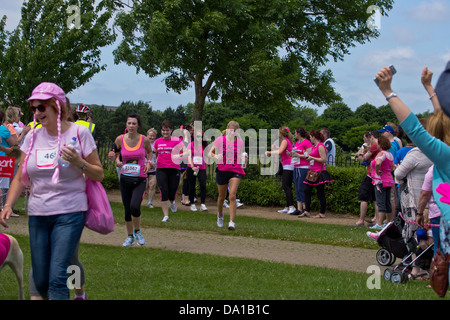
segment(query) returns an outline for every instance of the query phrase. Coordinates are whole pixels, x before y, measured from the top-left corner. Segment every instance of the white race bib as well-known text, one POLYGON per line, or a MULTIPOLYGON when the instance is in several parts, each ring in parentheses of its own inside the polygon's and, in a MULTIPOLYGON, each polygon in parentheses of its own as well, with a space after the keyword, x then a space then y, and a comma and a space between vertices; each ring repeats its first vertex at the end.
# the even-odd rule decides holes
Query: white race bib
POLYGON ((40 149, 36 149, 36 166, 41 169, 52 169, 56 167, 57 161, 58 148, 56 147, 54 148, 40 149))
POLYGON ((193 163, 197 165, 201 165, 202 163, 203 158, 200 156, 194 156, 193 159, 193 163))
POLYGON ((124 164, 122 167, 122 171, 120 172, 124 175, 136 177, 138 177, 140 173, 140 165, 136 164, 132 164, 131 163, 127 164, 124 164))

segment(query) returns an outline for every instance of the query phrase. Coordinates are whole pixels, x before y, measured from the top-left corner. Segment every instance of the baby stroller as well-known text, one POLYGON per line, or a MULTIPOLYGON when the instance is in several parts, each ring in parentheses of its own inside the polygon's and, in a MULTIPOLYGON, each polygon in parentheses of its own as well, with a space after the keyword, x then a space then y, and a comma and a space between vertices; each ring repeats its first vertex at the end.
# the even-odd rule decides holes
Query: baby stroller
MULTIPOLYGON (((404 257, 401 262, 392 269, 388 267, 384 272, 384 279, 393 283, 406 283, 408 280, 413 267, 419 267, 428 270, 430 267, 431 261, 433 257, 433 248, 434 244, 432 243, 423 249, 419 248, 418 244, 420 240, 419 235, 417 240, 413 237, 409 240, 407 246, 409 250, 409 254, 404 257), (413 254, 417 255, 412 259, 413 254)), ((426 237, 426 232, 422 229, 418 229, 424 232, 426 237)))
POLYGON ((377 251, 376 256, 377 262, 383 266, 390 266, 394 264, 397 257, 403 260, 393 268, 387 268, 384 272, 383 276, 385 280, 397 283, 407 282, 408 276, 411 272, 413 266, 420 266, 421 268, 428 269, 433 255, 432 244, 424 249, 418 249, 418 241, 413 236, 409 239, 404 239, 402 236, 402 232, 405 222, 400 215, 397 215, 395 219, 389 223, 377 234, 378 236, 377 242, 381 248, 377 251), (416 256, 413 260, 412 257, 415 254, 416 256))
POLYGON ((377 252, 376 255, 377 262, 383 266, 391 266, 395 262, 396 258, 402 258, 406 256, 409 251, 407 245, 402 236, 402 230, 404 226, 404 220, 397 214, 393 221, 389 222, 378 234, 377 244, 381 247, 377 252))

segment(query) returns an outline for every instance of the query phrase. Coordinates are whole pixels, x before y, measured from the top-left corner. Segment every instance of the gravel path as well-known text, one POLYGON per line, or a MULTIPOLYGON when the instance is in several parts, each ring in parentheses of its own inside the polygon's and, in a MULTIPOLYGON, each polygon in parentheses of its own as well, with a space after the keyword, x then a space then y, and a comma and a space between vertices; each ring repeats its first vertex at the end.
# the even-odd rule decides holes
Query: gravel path
MULTIPOLYGON (((220 235, 204 232, 172 230, 149 227, 142 229, 147 241, 146 247, 195 253, 204 253, 235 257, 250 258, 262 260, 304 265, 317 266, 364 273, 370 265, 377 264, 375 256, 377 250, 353 248, 348 248, 329 245, 320 245, 288 241, 272 240, 220 235)), ((117 225, 116 230, 108 235, 101 235, 85 228, 81 242, 86 243, 120 246, 124 239, 126 228, 122 225, 117 225)), ((245 207, 238 209, 238 215, 247 215, 270 219, 287 219, 298 220, 297 216, 290 216, 275 212, 280 208, 245 207)), ((28 234, 27 218, 23 215, 17 218, 10 218, 8 230, 1 227, 0 232, 16 234, 28 234)), ((305 218, 304 220, 313 223, 324 223, 349 225, 355 222, 355 216, 334 216, 328 213, 326 219, 319 219, 305 218)), ((108 193, 110 201, 120 201, 120 195, 116 190, 108 193)), ((217 207, 214 202, 206 202, 209 212, 216 212, 217 207)), ((158 200, 154 203, 158 207, 158 200)), ((180 207, 180 201, 176 200, 180 207)))

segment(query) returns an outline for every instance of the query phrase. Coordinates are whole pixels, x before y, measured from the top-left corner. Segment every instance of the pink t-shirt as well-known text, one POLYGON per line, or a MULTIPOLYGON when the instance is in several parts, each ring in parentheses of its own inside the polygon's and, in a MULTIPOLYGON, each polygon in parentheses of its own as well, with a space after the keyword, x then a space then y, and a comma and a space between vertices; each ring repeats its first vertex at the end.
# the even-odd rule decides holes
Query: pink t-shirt
POLYGON ((290 165, 291 165, 291 157, 287 155, 287 151, 291 152, 292 150, 292 145, 291 141, 287 138, 282 139, 287 142, 287 145, 285 150, 281 155, 281 162, 283 166, 290 165))
POLYGON ((0 233, 0 266, 3 264, 7 257, 9 253, 10 247, 10 241, 9 237, 2 233, 0 233))
MULTIPOLYGON (((321 146, 326 149, 325 145, 321 142, 320 141, 317 145, 313 146, 310 155, 311 157, 320 158, 319 147, 320 146, 321 146)), ((310 170, 317 171, 324 170, 325 168, 325 164, 317 161, 315 161, 313 160, 311 165, 310 163, 310 170)))
MULTIPOLYGON (((198 167, 200 170, 205 169, 206 169, 206 165, 204 159, 204 152, 202 144, 202 142, 198 143, 199 144, 195 149, 195 141, 193 141, 189 144, 188 149, 191 151, 191 155, 194 166, 198 167)), ((190 167, 192 165, 188 164, 189 168, 190 167)))
POLYGON ((226 171, 235 172, 245 176, 245 173, 241 165, 242 161, 242 156, 244 144, 242 140, 236 137, 234 142, 227 141, 226 136, 221 136, 216 139, 213 143, 215 147, 215 155, 223 154, 223 161, 219 161, 217 169, 220 171, 226 171), (223 149, 225 144, 225 150, 223 149))
POLYGON ((176 154, 181 154, 183 146, 183 141, 178 138, 173 137, 170 139, 165 139, 161 137, 155 141, 154 147, 158 154, 157 163, 156 167, 161 169, 166 168, 174 168, 180 170, 180 160, 172 160, 172 152, 174 152, 174 156, 176 154))
MULTIPOLYGON (((85 191, 86 185, 83 173, 80 168, 70 165, 67 167, 60 167, 59 180, 55 185, 52 181, 52 177, 59 157, 58 152, 58 137, 49 135, 44 127, 34 130, 34 141, 27 164, 27 171, 31 181, 30 197, 28 203, 28 215, 33 216, 47 216, 88 210, 87 197, 85 191)), ((87 127, 82 126, 71 123, 69 129, 65 132, 61 134, 61 148, 69 143, 74 136, 78 139, 74 147, 77 152, 84 157, 88 156, 96 149, 96 145, 91 133, 87 127), (78 138, 81 140, 81 148, 78 138)), ((26 153, 30 142, 31 132, 25 138, 21 150, 26 153)))
MULTIPOLYGON (((427 191, 433 191, 432 183, 433 177, 433 171, 434 165, 429 168, 427 173, 426 173, 422 187, 422 190, 427 191)), ((439 208, 435 202, 432 194, 431 197, 428 203, 429 215, 429 219, 435 218, 441 216, 441 213, 439 208)))
MULTIPOLYGON (((307 149, 312 147, 312 143, 308 139, 304 139, 302 142, 298 141, 297 142, 296 141, 295 148, 298 154, 303 155, 304 153, 307 149)), ((296 168, 309 168, 310 164, 306 159, 302 158, 297 158, 293 157, 292 160, 293 163, 296 168)))

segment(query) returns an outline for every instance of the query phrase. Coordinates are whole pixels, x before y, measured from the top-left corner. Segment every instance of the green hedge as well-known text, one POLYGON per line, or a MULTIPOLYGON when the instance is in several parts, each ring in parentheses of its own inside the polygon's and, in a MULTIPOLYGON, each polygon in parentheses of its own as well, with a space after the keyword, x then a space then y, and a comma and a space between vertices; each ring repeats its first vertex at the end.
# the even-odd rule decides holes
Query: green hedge
MULTIPOLYGON (((347 168, 339 167, 328 167, 327 169, 334 179, 333 183, 327 183, 325 188, 327 203, 327 210, 336 213, 349 213, 359 215, 360 209, 360 204, 357 198, 360 184, 366 173, 365 167, 351 167, 347 168)), ((276 177, 258 177, 252 176, 252 178, 244 177, 241 182, 238 191, 238 196, 243 203, 250 205, 270 206, 285 207, 285 194, 282 188, 280 179, 276 177)), ((207 195, 215 199, 217 198, 217 188, 214 181, 208 180, 207 195)), ((319 202, 317 197, 313 193, 311 207, 313 211, 319 211, 319 202)), ((373 207, 369 207, 369 213, 373 211, 373 207)), ((295 200, 295 188, 293 185, 294 198, 295 200)))
MULTIPOLYGON (((359 215, 360 209, 360 205, 358 199, 358 193, 360 184, 366 173, 365 167, 351 167, 347 168, 334 166, 326 168, 335 180, 331 183, 327 183, 325 188, 327 203, 327 211, 338 213, 349 213, 359 215)), ((269 177, 252 174, 244 176, 240 184, 238 191, 238 195, 241 201, 249 205, 285 207, 285 194, 282 188, 280 179, 274 175, 269 177)), ((115 169, 105 170, 105 176, 103 182, 105 189, 118 189, 119 187, 117 175, 115 169)), ((207 197, 217 199, 218 193, 217 187, 214 179, 210 178, 207 181, 207 197)), ((319 202, 317 197, 313 194, 311 206, 313 211, 319 211, 319 202)), ((369 216, 373 209, 372 203, 369 206, 369 216)), ((199 192, 199 187, 197 182, 197 195, 199 192)), ((294 198, 295 200, 295 188, 293 185, 294 198)))

